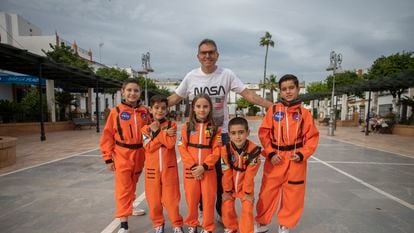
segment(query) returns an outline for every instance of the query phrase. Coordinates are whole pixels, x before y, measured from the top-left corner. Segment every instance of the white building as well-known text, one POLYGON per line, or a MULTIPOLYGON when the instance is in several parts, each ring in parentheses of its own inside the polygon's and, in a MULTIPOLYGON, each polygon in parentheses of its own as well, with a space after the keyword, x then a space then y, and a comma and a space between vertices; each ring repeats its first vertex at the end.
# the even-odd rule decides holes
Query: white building
MULTIPOLYGON (((42 35, 41 29, 19 15, 11 13, 0 12, 0 43, 8 44, 21 49, 25 49, 32 53, 42 56, 46 56, 42 50, 47 51, 51 50, 50 44, 55 46, 59 45, 63 42, 66 46, 70 46, 80 57, 88 61, 90 66, 95 70, 101 67, 105 67, 107 66, 94 61, 91 49, 86 50, 78 46, 76 40, 72 43, 60 37, 57 32, 53 35, 42 35)), ((90 112, 91 113, 95 112, 95 94, 91 88, 88 93, 78 93, 74 94, 82 113, 90 112)), ((10 101, 18 101, 18 96, 24 87, 24 86, 5 84, 0 84, 0 99, 6 99, 10 101)), ((52 122, 56 121, 55 114, 54 80, 46 80, 46 90, 47 100, 52 122)), ((100 111, 102 112, 107 105, 112 106, 120 102, 120 98, 119 93, 114 103, 108 94, 100 94, 98 95, 100 111)), ((2 71, 2 73, 11 73, 6 71, 2 71)))

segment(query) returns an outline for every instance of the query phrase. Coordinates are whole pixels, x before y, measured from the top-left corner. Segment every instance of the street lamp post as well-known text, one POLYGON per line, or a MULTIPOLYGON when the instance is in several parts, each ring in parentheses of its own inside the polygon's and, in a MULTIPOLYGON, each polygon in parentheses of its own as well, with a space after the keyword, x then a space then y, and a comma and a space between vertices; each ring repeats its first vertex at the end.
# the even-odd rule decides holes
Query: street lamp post
POLYGON ((99 43, 99 63, 101 63, 101 48, 103 47, 104 43, 100 42, 102 43, 99 43))
POLYGON ((147 74, 155 71, 151 68, 150 59, 150 54, 148 51, 146 54, 142 54, 141 63, 142 61, 142 69, 144 70, 137 72, 140 74, 144 74, 145 84, 145 105, 148 106, 148 96, 147 79, 147 74))
POLYGON ((330 54, 330 64, 328 68, 325 70, 329 71, 333 70, 333 78, 331 102, 330 115, 328 131, 328 136, 334 136, 334 127, 335 115, 336 113, 334 107, 335 84, 335 77, 338 69, 341 69, 342 58, 342 54, 336 54, 333 50, 330 54))

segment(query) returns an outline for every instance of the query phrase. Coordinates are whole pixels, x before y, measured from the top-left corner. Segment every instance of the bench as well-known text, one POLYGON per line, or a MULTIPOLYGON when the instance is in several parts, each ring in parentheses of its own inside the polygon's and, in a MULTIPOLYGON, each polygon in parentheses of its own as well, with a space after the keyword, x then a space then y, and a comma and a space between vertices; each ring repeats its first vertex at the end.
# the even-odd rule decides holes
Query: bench
POLYGON ((90 129, 91 127, 96 125, 95 121, 94 123, 90 118, 73 118, 72 120, 76 130, 76 128, 82 129, 80 128, 83 126, 89 126, 90 129))
POLYGON ((329 125, 329 120, 331 119, 327 118, 322 118, 324 119, 319 120, 319 124, 327 126, 329 125))
POLYGON ((394 121, 387 120, 385 121, 386 125, 385 128, 383 125, 382 127, 378 129, 378 133, 383 134, 392 134, 392 131, 394 127, 395 123, 394 121))

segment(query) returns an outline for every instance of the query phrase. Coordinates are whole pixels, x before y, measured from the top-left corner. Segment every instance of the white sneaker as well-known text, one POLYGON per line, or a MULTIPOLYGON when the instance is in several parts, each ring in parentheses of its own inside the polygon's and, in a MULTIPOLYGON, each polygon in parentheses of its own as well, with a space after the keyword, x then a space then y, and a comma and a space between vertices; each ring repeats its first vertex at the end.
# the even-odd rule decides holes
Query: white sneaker
POLYGON ((145 215, 145 210, 135 207, 133 209, 132 215, 135 216, 140 216, 145 215))
POLYGON ((197 233, 197 227, 188 227, 188 233, 197 233))
POLYGON ((211 233, 213 232, 209 231, 203 229, 200 233, 211 233))
POLYGON ((270 230, 269 229, 267 226, 268 225, 257 223, 255 223, 254 228, 254 233, 264 233, 270 230))
POLYGON ((164 233, 164 225, 160 225, 162 226, 159 226, 155 228, 154 229, 154 233, 164 233))
POLYGON ((122 228, 120 228, 117 233, 129 233, 129 230, 122 228))
POLYGON ((277 232, 282 233, 289 233, 290 232, 288 228, 284 226, 280 225, 279 227, 279 231, 277 232))
POLYGON ((237 230, 233 230, 229 229, 225 228, 227 229, 224 229, 224 233, 237 233, 237 230))
POLYGON ((198 213, 198 222, 199 224, 197 225, 202 226, 203 217, 203 213, 204 212, 200 211, 198 213))
POLYGON ((174 227, 173 229, 173 233, 184 233, 183 229, 181 228, 183 227, 174 227))

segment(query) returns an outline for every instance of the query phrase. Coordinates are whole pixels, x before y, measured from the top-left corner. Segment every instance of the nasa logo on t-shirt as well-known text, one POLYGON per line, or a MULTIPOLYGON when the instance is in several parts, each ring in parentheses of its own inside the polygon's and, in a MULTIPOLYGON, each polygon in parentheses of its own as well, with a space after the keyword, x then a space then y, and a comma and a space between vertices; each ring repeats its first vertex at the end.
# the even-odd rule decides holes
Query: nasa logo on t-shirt
POLYGON ((295 112, 294 114, 293 112, 293 118, 295 121, 299 121, 300 117, 300 113, 299 112, 295 112))
POLYGON ((285 113, 280 111, 279 112, 275 112, 273 117, 275 121, 282 121, 284 117, 284 115, 285 113))
POLYGON ((131 118, 131 114, 127 112, 123 112, 120 114, 120 118, 123 120, 129 120, 131 118))
POLYGON ((146 120, 147 116, 147 114, 146 113, 142 113, 141 116, 142 120, 146 120))

